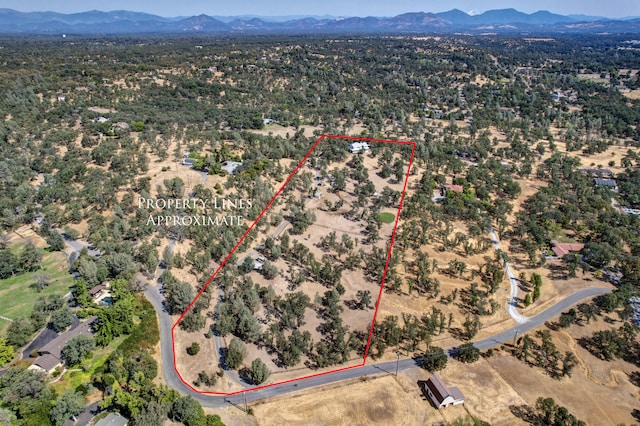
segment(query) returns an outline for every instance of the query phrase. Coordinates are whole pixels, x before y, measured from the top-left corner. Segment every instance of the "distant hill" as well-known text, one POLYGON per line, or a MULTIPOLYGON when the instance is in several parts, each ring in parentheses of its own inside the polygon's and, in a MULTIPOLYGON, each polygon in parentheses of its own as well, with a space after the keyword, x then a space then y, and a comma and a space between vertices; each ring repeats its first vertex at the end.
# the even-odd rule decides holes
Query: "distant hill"
POLYGON ((339 18, 328 16, 315 17, 303 16, 281 17, 264 17, 249 15, 234 17, 213 17, 205 15, 186 17, 165 17, 145 13, 122 10, 106 12, 96 10, 71 14, 51 12, 31 12, 27 13, 5 8, 0 10, 0 34, 68 34, 169 33, 337 33, 436 33, 443 34, 457 32, 476 34, 489 32, 524 34, 547 33, 640 33, 640 18, 628 18, 616 20, 582 15, 563 16, 542 10, 528 15, 515 9, 490 10, 478 15, 470 15, 457 9, 435 14, 427 12, 411 12, 392 17, 353 17, 339 18))

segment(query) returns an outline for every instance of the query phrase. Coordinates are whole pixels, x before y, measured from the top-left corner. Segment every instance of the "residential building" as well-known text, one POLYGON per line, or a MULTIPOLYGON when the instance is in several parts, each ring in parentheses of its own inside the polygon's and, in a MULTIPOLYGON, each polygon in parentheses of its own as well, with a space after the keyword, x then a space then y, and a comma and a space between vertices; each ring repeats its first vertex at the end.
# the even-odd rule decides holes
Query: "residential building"
POLYGON ((445 196, 447 191, 450 191, 459 193, 463 193, 465 191, 464 190, 463 186, 459 185, 448 184, 442 186, 440 192, 443 197, 445 196))
POLYGON ((588 176, 597 176, 603 178, 609 178, 613 176, 613 172, 612 171, 608 169, 592 168, 580 168, 579 171, 584 174, 588 176))
POLYGON ((193 167, 194 163, 198 160, 195 158, 184 158, 182 161, 182 165, 189 166, 189 167, 193 167))
POLYGON ((128 419, 124 417, 118 413, 110 413, 106 416, 95 423, 95 426, 124 426, 128 425, 128 419))
POLYGON ((594 182, 595 186, 608 188, 612 190, 617 191, 617 184, 616 180, 607 178, 594 178, 594 182))
POLYGON ((629 207, 621 206, 620 208, 621 212, 627 215, 633 215, 640 216, 640 209, 634 209, 629 207))
POLYGON ((445 408, 451 405, 457 406, 464 404, 464 397, 459 388, 457 387, 446 387, 438 376, 434 374, 425 382, 423 382, 423 390, 433 403, 437 409, 445 408))
POLYGON ((352 153, 357 153, 369 151, 369 146, 367 142, 355 142, 351 144, 350 144, 348 150, 352 153))
POLYGON ((580 243, 563 243, 553 240, 551 242, 552 250, 557 257, 561 257, 567 254, 572 253, 578 253, 584 248, 584 244, 580 243))
POLYGON ((221 169, 227 172, 227 174, 234 174, 237 170, 237 169, 243 165, 243 163, 241 162, 230 161, 226 161, 221 164, 221 169))
POLYGON ((75 337, 83 334, 88 335, 92 335, 92 327, 95 317, 89 317, 85 322, 59 335, 37 351, 41 355, 29 368, 43 371, 48 374, 52 374, 58 366, 63 364, 61 356, 61 352, 68 341, 75 337))
MULTIPOLYGON (((104 283, 93 287, 89 290, 89 294, 92 298, 95 303, 100 304, 106 299, 110 299, 112 295, 109 290, 109 281, 104 283)), ((108 301, 105 303, 108 304, 108 301)))

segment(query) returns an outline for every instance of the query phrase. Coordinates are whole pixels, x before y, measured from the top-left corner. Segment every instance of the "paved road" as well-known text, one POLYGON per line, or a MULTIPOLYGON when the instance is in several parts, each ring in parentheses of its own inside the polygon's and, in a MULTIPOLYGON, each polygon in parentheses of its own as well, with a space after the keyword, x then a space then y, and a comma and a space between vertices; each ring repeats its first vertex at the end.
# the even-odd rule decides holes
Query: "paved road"
MULTIPOLYGON (((518 286, 519 280, 515 276, 508 262, 504 261, 504 265, 508 275, 511 287, 510 299, 507 303, 507 311, 511 317, 513 319, 520 324, 527 322, 529 318, 519 313, 516 308, 517 306, 517 299, 519 284, 518 286)), ((492 226, 489 226, 489 232, 493 243, 496 250, 501 250, 500 243, 498 238, 492 226)))
POLYGON ((509 342, 514 340, 516 336, 520 336, 557 316, 570 307, 585 299, 611 292, 611 288, 586 288, 578 291, 568 296, 549 308, 537 315, 529 318, 527 321, 488 338, 475 342, 474 345, 482 350, 496 346, 505 342, 509 342))
MULTIPOLYGON (((144 292, 158 313, 160 325, 162 366, 163 374, 166 384, 184 395, 190 395, 204 406, 209 407, 222 407, 230 404, 243 408, 244 401, 250 402, 291 392, 360 377, 379 374, 394 374, 396 370, 401 371, 418 367, 420 363, 420 358, 411 358, 366 365, 302 380, 268 387, 263 389, 229 396, 205 395, 200 394, 187 387, 179 378, 174 368, 173 359, 173 348, 171 340, 171 332, 172 322, 163 305, 163 298, 155 287, 149 286, 144 292)), ((592 297, 610 292, 611 288, 590 288, 577 291, 539 314, 530 318, 526 323, 518 325, 488 338, 475 342, 474 345, 483 350, 508 342, 528 331, 555 317, 565 310, 581 301, 592 297)), ((451 353, 453 348, 449 348, 446 352, 451 353)))
MULTIPOLYGON (((230 396, 204 395, 194 391, 183 383, 174 368, 174 356, 171 336, 172 320, 164 305, 164 298, 160 293, 158 287, 147 285, 144 293, 154 307, 159 318, 162 372, 166 384, 184 395, 189 395, 206 407, 222 407, 230 405, 235 405, 242 409, 245 401, 249 402, 280 395, 296 391, 361 377, 380 374, 394 374, 396 370, 401 371, 419 367, 421 361, 420 357, 390 361, 351 368, 337 372, 322 375, 306 379, 273 386, 250 392, 243 392, 230 396)), ((590 288, 580 290, 567 297, 536 316, 526 318, 516 326, 488 338, 475 342, 475 346, 483 350, 508 342, 555 317, 563 311, 585 299, 610 292, 611 288, 590 288)), ((87 244, 73 240, 66 240, 67 244, 79 251, 87 244)), ((285 229, 289 222, 283 221, 274 232, 274 239, 285 229)), ((515 280, 517 290, 517 281, 507 264, 506 266, 513 286, 515 280)), ((496 235, 491 228, 492 238, 499 249, 499 243, 496 235)), ((453 348, 449 348, 446 352, 451 353, 453 348)), ((91 255, 100 254, 95 250, 91 255)))

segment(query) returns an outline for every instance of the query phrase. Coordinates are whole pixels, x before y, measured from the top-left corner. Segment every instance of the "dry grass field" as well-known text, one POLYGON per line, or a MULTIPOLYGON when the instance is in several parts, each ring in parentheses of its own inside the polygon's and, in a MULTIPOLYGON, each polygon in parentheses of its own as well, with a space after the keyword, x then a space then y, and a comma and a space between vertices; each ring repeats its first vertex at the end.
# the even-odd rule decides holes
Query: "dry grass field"
MULTIPOLYGON (((298 241, 319 260, 328 252, 321 248, 321 240, 331 232, 335 232, 339 242, 344 234, 354 241, 356 249, 369 254, 374 246, 386 253, 395 222, 381 224, 378 240, 373 245, 366 241, 365 220, 346 219, 345 214, 353 208, 358 183, 348 178, 345 190, 336 195, 328 191, 329 181, 325 178, 319 180, 313 178, 313 185, 317 185, 322 194, 320 198, 308 199, 304 207, 314 212, 316 219, 302 235, 291 235, 291 242, 298 241), (324 205, 328 200, 331 204, 341 200, 345 204, 334 212, 324 205)), ((192 383, 203 368, 209 371, 217 370, 218 356, 213 339, 206 339, 202 333, 188 333, 176 328, 175 335, 175 345, 178 368, 186 381, 192 383), (186 348, 196 341, 201 345, 201 352, 194 356, 186 355, 186 348)), ((340 303, 342 309, 341 318, 350 331, 361 331, 365 336, 373 317, 374 308, 354 309, 346 303, 355 299, 359 290, 370 290, 373 306, 377 297, 379 287, 377 283, 366 277, 361 267, 353 270, 344 269, 340 281, 344 289, 340 303)), ((297 366, 285 368, 277 364, 275 355, 267 351, 267 347, 247 343, 248 354, 244 366, 248 366, 253 359, 261 358, 271 371, 268 384, 346 366, 355 365, 363 361, 361 356, 352 351, 347 362, 322 369, 311 369, 306 366, 306 356, 297 366)), ((315 306, 319 297, 327 291, 327 287, 315 281, 307 280, 295 291, 302 291, 310 298, 312 306, 306 307, 304 324, 300 328, 301 332, 309 332, 314 342, 321 341, 320 325, 324 322, 318 315, 315 306)), ((292 262, 282 257, 272 262, 280 272, 274 279, 267 279, 257 269, 246 274, 254 283, 263 288, 272 286, 277 296, 283 296, 291 292, 291 268, 300 269, 292 262)), ((365 154, 361 158, 377 193, 382 193, 384 186, 401 193, 404 184, 392 178, 384 179, 378 175, 377 158, 365 154)), ((243 253, 238 252, 238 258, 242 259, 249 254, 277 228, 266 221, 267 216, 279 213, 288 214, 283 203, 274 203, 268 213, 252 231, 258 235, 254 244, 243 253)), ((226 377, 212 387, 202 389, 224 392, 240 389, 239 385, 226 377)), ((262 305, 254 314, 263 325, 262 332, 266 331, 270 321, 265 309, 262 305)), ((346 160, 332 163, 326 167, 326 172, 339 168, 348 167, 346 163, 353 158, 349 154, 346 160)), ((292 194, 295 200, 306 193, 300 184, 292 182, 292 194)), ((307 173, 312 177, 316 177, 316 170, 305 166, 296 175, 307 173)), ((153 181, 160 183, 163 172, 155 170, 153 181)), ((188 249, 186 245, 176 245, 175 251, 184 253, 188 249)), ((225 348, 233 336, 227 336, 221 340, 225 348)), ((384 208, 395 217, 398 209, 384 208)), ((176 271, 180 277, 188 276, 187 271, 176 271)), ((183 279, 196 287, 196 280, 183 279)), ((206 328, 211 325, 211 319, 207 318, 206 328)), ((236 267, 227 264, 225 268, 236 267)), ((349 143, 340 141, 336 143, 349 143)))
MULTIPOLYGON (((538 368, 528 366, 504 351, 497 351, 493 357, 483 358, 471 365, 449 360, 448 366, 438 374, 448 386, 459 386, 465 397, 464 407, 452 407, 438 411, 424 397, 418 387, 418 381, 428 378, 429 372, 416 368, 402 372, 396 378, 392 373, 294 393, 282 397, 251 404, 255 414, 255 422, 260 425, 345 425, 392 424, 413 425, 436 424, 471 415, 499 426, 524 425, 529 424, 515 414, 525 406, 534 407, 538 397, 553 397, 557 404, 567 407, 570 412, 590 425, 635 424, 631 413, 640 401, 640 391, 630 380, 628 375, 636 369, 624 361, 605 362, 596 358, 577 344, 575 339, 586 333, 587 327, 574 326, 567 331, 552 332, 553 338, 559 350, 575 350, 580 362, 571 376, 555 380, 538 368)), ((601 319, 594 329, 606 327, 601 319)))

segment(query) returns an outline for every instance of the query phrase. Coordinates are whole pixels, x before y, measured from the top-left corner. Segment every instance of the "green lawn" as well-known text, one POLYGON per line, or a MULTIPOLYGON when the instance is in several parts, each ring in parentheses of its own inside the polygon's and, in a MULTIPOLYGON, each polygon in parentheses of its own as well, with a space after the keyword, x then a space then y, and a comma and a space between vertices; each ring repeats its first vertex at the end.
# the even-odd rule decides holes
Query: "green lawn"
POLYGON ((379 213, 379 219, 384 223, 391 223, 394 221, 395 217, 395 215, 391 213, 387 212, 383 212, 379 213))
POLYGON ((113 340, 106 346, 95 350, 91 358, 83 362, 82 365, 68 371, 57 381, 53 385, 58 394, 61 394, 68 390, 76 388, 83 383, 90 383, 92 374, 106 362, 110 354, 116 350, 129 335, 123 335, 113 340))
MULTIPOLYGON (((51 253, 43 251, 42 267, 39 271, 20 274, 6 279, 0 280, 0 315, 13 319, 28 316, 30 313, 36 300, 40 296, 44 296, 52 294, 59 295, 64 295, 69 292, 73 284, 73 278, 68 271, 66 254, 61 252, 55 252, 51 253), (38 273, 46 273, 50 279, 50 284, 39 293, 34 286, 34 275, 38 273)), ((9 323, 0 319, 0 334, 4 333, 8 327, 9 323)))

